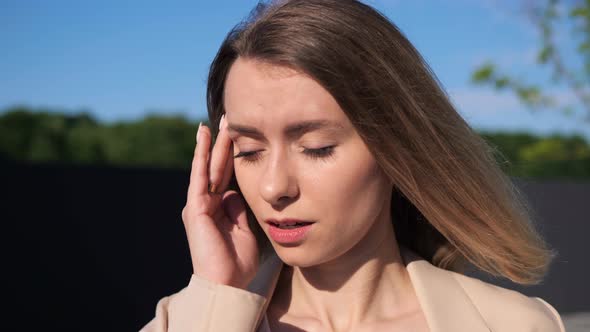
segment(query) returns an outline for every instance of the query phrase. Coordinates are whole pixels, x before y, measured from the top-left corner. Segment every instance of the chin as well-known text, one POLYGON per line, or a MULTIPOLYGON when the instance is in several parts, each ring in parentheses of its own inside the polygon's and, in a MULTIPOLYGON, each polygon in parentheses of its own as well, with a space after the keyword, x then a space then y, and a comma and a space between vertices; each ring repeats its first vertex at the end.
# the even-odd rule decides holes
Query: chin
POLYGON ((292 267, 307 268, 321 265, 330 262, 339 256, 338 254, 334 255, 329 255, 328 251, 321 251, 309 248, 304 246, 288 247, 274 243, 273 244, 274 250, 283 263, 292 267))
POLYGON ((277 255, 286 265, 299 267, 303 268, 313 266, 318 264, 318 258, 314 257, 309 254, 309 250, 304 248, 303 246, 296 246, 288 247, 284 245, 273 243, 273 246, 277 255))

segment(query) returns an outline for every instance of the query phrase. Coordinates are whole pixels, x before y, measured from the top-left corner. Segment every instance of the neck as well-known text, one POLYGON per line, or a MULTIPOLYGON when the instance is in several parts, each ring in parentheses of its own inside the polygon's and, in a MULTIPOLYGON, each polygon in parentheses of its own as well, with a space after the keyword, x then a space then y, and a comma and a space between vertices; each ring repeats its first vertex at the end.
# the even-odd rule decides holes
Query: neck
POLYGON ((366 322, 374 322, 403 315, 415 310, 418 305, 409 276, 404 265, 389 217, 387 212, 384 216, 380 216, 363 240, 349 251, 336 259, 316 266, 304 268, 285 266, 278 283, 281 294, 273 298, 273 307, 281 312, 286 313, 290 316, 311 318, 323 326, 334 330, 352 330, 366 322))

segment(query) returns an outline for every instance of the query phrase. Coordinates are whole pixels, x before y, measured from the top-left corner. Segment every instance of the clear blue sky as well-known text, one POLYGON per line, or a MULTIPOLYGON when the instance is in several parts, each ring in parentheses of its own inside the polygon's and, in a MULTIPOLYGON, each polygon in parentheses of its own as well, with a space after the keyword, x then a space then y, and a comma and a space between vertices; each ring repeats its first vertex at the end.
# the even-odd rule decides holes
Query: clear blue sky
MULTIPOLYGON (((28 106, 71 110, 89 109, 100 120, 108 122, 141 117, 151 110, 168 113, 182 113, 193 119, 204 118, 206 114, 205 87, 208 67, 226 33, 250 11, 258 1, 251 0, 183 1, 53 1, 0 0, 0 109, 19 104, 28 106)), ((522 129, 538 133, 582 133, 590 138, 590 126, 549 112, 532 114, 508 93, 498 94, 488 88, 472 86, 469 82, 470 72, 486 59, 495 59, 502 68, 516 73, 529 80, 545 78, 547 73, 534 67, 538 36, 532 26, 515 12, 515 7, 507 1, 481 0, 366 0, 369 4, 385 14, 407 35, 429 63, 463 116, 475 128, 514 130, 522 129)), ((563 99, 571 98, 565 88, 553 87, 563 99)))

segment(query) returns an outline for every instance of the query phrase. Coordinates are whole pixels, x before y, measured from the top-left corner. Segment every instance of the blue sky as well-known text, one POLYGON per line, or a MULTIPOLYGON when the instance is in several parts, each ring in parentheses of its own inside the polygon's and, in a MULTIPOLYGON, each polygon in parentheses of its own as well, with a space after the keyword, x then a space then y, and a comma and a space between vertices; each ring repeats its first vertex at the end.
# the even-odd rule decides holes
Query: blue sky
MULTIPOLYGON (((181 113, 192 119, 206 117, 205 88, 208 67, 226 33, 254 7, 258 0, 176 1, 52 1, 0 0, 0 47, 2 51, 0 66, 0 109, 16 105, 62 109, 74 112, 83 109, 89 110, 100 120, 107 122, 136 119, 152 111, 164 113, 181 113)), ((532 25, 516 12, 515 2, 487 0, 418 0, 414 1, 366 0, 365 2, 387 15, 404 33, 422 54, 434 71, 459 111, 472 126, 479 129, 524 130, 544 134, 554 132, 583 134, 590 138, 590 126, 549 111, 533 114, 520 105, 517 99, 506 93, 497 93, 488 88, 475 86, 469 82, 470 74, 477 65, 488 59, 494 59, 500 67, 530 81, 543 79, 548 73, 534 65, 538 36, 532 25)), ((564 100, 574 100, 564 87, 550 87, 564 100)))

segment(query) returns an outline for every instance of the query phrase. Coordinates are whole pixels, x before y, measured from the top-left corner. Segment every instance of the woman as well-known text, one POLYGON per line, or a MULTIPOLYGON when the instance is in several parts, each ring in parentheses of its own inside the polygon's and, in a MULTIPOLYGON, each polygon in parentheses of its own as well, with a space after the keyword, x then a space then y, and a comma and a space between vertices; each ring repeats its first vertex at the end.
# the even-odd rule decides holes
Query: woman
POLYGON ((189 242, 194 272, 186 289, 158 301, 155 318, 144 327, 144 331, 565 331, 558 313, 547 302, 461 275, 467 261, 487 272, 527 285, 540 281, 553 255, 532 227, 524 200, 495 162, 493 151, 462 119, 417 51, 393 24, 369 6, 353 0, 291 0, 258 5, 247 20, 229 32, 211 66, 208 83, 208 111, 216 132, 200 124, 187 199, 182 215, 189 242))

